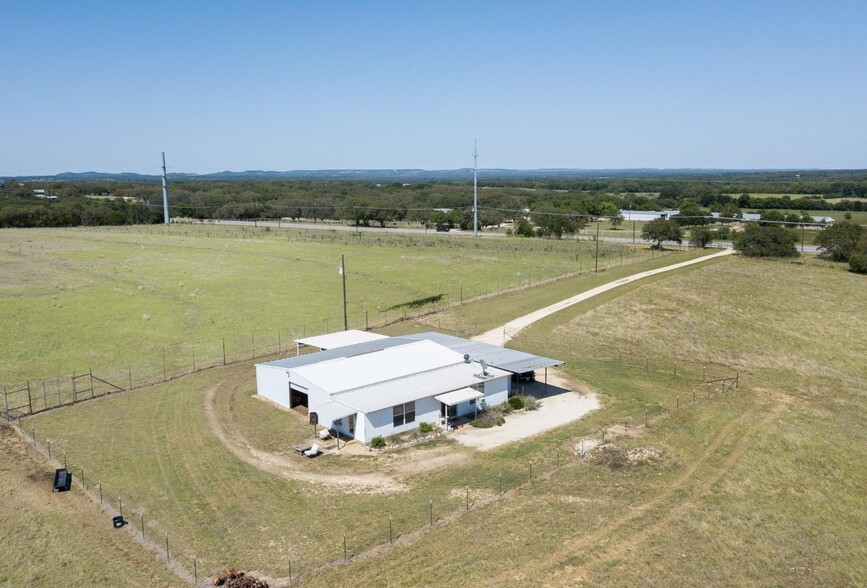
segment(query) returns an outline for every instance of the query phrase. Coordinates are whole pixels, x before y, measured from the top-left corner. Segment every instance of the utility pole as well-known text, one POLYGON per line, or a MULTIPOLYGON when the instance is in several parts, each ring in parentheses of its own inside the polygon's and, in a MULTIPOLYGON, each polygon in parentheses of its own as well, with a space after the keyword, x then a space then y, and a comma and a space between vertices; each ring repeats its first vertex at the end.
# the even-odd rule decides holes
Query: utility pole
POLYGON ((474 217, 473 232, 473 236, 477 238, 478 232, 478 207, 477 184, 477 160, 478 156, 477 147, 477 141, 474 139, 474 151, 473 155, 474 159, 474 175, 473 192, 474 200, 473 211, 474 217))
POLYGON ((599 245, 599 227, 600 223, 597 220, 596 231, 596 235, 595 258, 595 273, 598 273, 598 267, 599 245))
POLYGON ((162 152, 162 192, 163 196, 164 216, 164 223, 169 225, 170 219, 169 210, 166 171, 165 154, 166 153, 162 152))
POLYGON ((348 330, 347 301, 346 303, 346 276, 344 255, 341 253, 341 260, 340 273, 342 277, 343 301, 344 329, 345 331, 348 330))

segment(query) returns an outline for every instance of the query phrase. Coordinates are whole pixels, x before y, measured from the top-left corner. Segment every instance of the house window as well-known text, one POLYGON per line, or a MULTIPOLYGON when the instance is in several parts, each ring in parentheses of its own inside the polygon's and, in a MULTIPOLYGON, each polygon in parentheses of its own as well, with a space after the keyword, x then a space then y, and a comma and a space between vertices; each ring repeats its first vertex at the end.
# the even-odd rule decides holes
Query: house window
POLYGON ((414 422, 415 418, 415 401, 402 404, 393 407, 393 426, 397 427, 414 422))

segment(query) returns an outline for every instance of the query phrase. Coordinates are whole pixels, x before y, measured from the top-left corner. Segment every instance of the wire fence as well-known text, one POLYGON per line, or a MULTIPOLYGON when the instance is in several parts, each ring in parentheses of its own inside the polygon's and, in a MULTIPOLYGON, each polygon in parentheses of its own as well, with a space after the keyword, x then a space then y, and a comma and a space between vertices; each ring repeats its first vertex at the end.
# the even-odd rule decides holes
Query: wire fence
MULTIPOLYGON (((7 421, 124 391, 139 389, 171 381, 179 377, 219 366, 283 355, 293 355, 306 351, 295 344, 296 340, 350 328, 367 330, 380 329, 402 321, 414 320, 462 305, 517 292, 595 272, 595 267, 579 264, 578 268, 553 275, 529 275, 511 280, 460 285, 455 292, 428 303, 415 306, 408 304, 395 308, 366 310, 347 314, 345 324, 343 315, 307 322, 293 327, 227 335, 209 343, 179 343, 161 348, 143 343, 144 349, 132 360, 109 366, 100 365, 50 377, 39 377, 3 385, 2 415, 7 421)), ((659 253, 649 250, 637 252, 620 248, 619 255, 607 255, 600 270, 653 258, 659 253)))
MULTIPOLYGON (((369 558, 395 546, 414 542, 428 532, 452 523, 468 513, 506 500, 534 484, 543 482, 564 469, 594 461, 598 448, 611 447, 610 442, 618 437, 652 429, 660 420, 700 404, 735 395, 741 384, 740 374, 723 365, 694 362, 664 363, 622 348, 595 346, 593 361, 608 362, 641 373, 651 371, 668 375, 673 383, 665 397, 651 399, 642 407, 618 411, 612 422, 598 430, 562 441, 555 441, 543 451, 534 452, 527 461, 478 467, 462 474, 459 486, 442 495, 418 501, 416 505, 397 506, 383 500, 378 525, 346 526, 318 539, 320 550, 294 549, 290 538, 288 553, 265 569, 274 586, 290 586, 339 566, 369 558)), ((208 586, 211 577, 235 563, 188 547, 189 536, 154 519, 145 501, 124 500, 125 488, 102 482, 99 472, 87 470, 64 445, 42 437, 34 425, 19 417, 12 426, 56 467, 66 468, 73 476, 74 488, 99 505, 107 515, 106 524, 114 517, 122 517, 125 529, 184 581, 196 586, 208 586)), ((84 388, 76 388, 77 392, 87 395, 90 373, 78 377, 84 388)), ((555 354, 567 349, 554 347, 555 354)))

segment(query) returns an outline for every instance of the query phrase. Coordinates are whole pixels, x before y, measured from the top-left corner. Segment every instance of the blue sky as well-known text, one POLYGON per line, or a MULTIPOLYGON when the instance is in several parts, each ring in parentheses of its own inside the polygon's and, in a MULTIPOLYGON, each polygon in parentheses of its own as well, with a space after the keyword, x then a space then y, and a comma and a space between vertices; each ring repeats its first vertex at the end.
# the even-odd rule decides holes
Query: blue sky
POLYGON ((4 24, 0 45, 3 82, 0 92, 0 175, 46 174, 67 171, 158 172, 160 152, 165 150, 170 171, 207 172, 228 169, 418 168, 435 169, 472 166, 473 139, 479 139, 479 167, 540 168, 710 167, 717 168, 867 168, 867 2, 692 1, 450 2, 302 1, 264 2, 69 2, 0 0, 4 24))

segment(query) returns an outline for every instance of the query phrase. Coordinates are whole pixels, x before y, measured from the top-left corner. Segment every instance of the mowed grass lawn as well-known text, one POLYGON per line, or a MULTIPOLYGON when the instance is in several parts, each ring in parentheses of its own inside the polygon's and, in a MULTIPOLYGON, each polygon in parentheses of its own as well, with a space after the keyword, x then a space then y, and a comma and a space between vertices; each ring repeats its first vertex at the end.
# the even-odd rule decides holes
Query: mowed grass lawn
MULTIPOLYGON (((126 227, 0 231, 0 375, 3 384, 69 375, 93 368, 96 373, 126 388, 131 370, 134 384, 163 374, 163 358, 169 375, 222 361, 224 338, 228 360, 287 348, 292 338, 343 329, 342 285, 338 270, 341 254, 345 255, 347 271, 347 304, 351 329, 399 317, 399 311, 386 312, 391 306, 442 293, 446 303, 490 292, 590 268, 595 251, 591 244, 530 239, 472 239, 451 237, 337 233, 328 231, 272 230, 248 227, 205 227, 174 225, 170 227, 126 227)), ((614 244, 601 244, 602 267, 634 261, 649 253, 614 244)))

